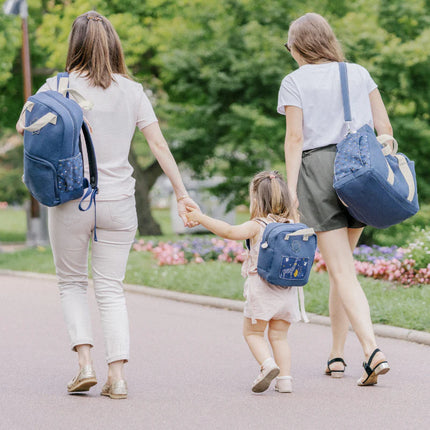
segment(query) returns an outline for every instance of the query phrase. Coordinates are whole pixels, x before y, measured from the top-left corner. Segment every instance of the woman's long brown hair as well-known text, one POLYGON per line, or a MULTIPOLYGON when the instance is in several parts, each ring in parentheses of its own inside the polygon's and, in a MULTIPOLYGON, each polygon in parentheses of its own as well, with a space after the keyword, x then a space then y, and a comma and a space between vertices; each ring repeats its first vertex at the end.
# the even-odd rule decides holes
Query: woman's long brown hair
POLYGON ((305 59, 307 63, 312 64, 318 63, 323 61, 336 62, 340 62, 344 61, 344 55, 341 46, 336 37, 331 27, 324 17, 315 13, 307 13, 291 23, 288 35, 288 48, 295 48, 300 55, 305 59))
POLYGON ((117 73, 129 78, 119 37, 114 28, 108 19, 94 11, 90 11, 75 18, 69 38, 69 45, 66 63, 66 72, 77 72, 87 77, 93 86, 99 86, 105 89, 109 87, 114 79, 112 74, 117 73))

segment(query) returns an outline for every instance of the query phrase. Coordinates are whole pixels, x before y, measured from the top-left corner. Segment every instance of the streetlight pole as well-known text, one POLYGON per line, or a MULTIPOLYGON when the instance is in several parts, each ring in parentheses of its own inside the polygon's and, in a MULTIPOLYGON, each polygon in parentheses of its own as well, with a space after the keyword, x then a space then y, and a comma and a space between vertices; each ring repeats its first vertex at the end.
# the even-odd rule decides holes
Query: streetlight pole
MULTIPOLYGON (((21 52, 23 75, 24 103, 32 94, 31 70, 30 59, 29 41, 28 32, 28 20, 27 16, 21 16, 22 20, 22 48, 21 52)), ((39 218, 40 214, 39 203, 31 196, 30 208, 30 212, 31 218, 39 218)))
MULTIPOLYGON (((32 86, 28 27, 28 8, 26 0, 7 0, 3 6, 4 12, 9 15, 20 15, 22 22, 22 48, 21 52, 23 77, 24 103, 32 94, 32 86)), ((30 203, 27 212, 27 245, 32 246, 45 245, 49 243, 47 224, 47 210, 39 204, 37 200, 30 196, 30 203)))

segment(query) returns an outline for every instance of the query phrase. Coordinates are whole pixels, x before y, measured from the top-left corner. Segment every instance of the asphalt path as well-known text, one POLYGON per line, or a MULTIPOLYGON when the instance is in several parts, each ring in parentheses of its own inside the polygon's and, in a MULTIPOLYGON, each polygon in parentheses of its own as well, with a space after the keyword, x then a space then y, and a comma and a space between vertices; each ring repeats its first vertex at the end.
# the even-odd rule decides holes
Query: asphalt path
POLYGON ((361 349, 353 334, 349 334, 346 350, 347 373, 343 379, 333 379, 322 374, 330 340, 330 329, 326 326, 299 323, 293 326, 289 337, 293 358, 294 394, 279 394, 271 388, 263 394, 252 394, 250 387, 259 370, 241 335, 242 315, 237 312, 168 300, 135 293, 127 293, 132 343, 131 356, 126 372, 129 389, 129 399, 116 401, 99 395, 106 376, 103 342, 93 292, 89 290, 96 346, 93 350, 94 363, 99 382, 88 394, 68 395, 65 386, 77 371, 76 354, 70 351, 55 281, 43 279, 0 275, 0 357, 1 361, 0 396, 0 430, 75 429, 295 429, 331 429, 378 429, 403 430, 430 428, 430 347, 401 340, 378 338, 378 343, 389 359, 392 370, 373 387, 358 387, 355 382, 361 373, 361 349))

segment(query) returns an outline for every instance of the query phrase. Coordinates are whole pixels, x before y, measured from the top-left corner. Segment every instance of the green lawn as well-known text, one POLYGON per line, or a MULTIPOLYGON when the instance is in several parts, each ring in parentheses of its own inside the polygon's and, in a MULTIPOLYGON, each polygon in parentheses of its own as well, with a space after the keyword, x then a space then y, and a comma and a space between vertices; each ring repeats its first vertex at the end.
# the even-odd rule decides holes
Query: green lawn
MULTIPOLYGON (((159 266, 150 253, 134 252, 130 254, 127 268, 126 282, 177 291, 242 300, 243 279, 240 275, 240 265, 217 262, 210 262, 202 264, 190 264, 183 266, 159 266)), ((361 277, 360 279, 369 301, 374 322, 421 330, 430 331, 430 314, 427 307, 430 302, 430 290, 428 286, 408 288, 382 281, 361 277)), ((21 270, 45 273, 55 273, 54 266, 50 249, 41 247, 36 249, 28 249, 12 253, 0 253, 0 269, 21 270)), ((310 312, 328 316, 328 278, 326 273, 312 273, 309 284, 305 287, 306 309, 310 312)), ((24 210, 8 209, 0 211, 0 241, 9 242, 24 241, 26 223, 24 210)), ((164 233, 163 240, 173 240, 184 237, 173 234, 171 229, 168 210, 154 210, 154 216, 160 223, 164 233)), ((246 221, 250 215, 240 211, 237 215, 237 224, 246 221)))
MULTIPOLYGON (((242 300, 243 280, 240 275, 240 265, 231 263, 211 262, 200 264, 190 264, 183 266, 159 266, 150 253, 132 251, 130 256, 127 268, 126 279, 127 283, 137 284, 183 292, 242 300)), ((430 332, 430 314, 427 307, 430 302, 430 290, 429 286, 408 288, 382 281, 377 281, 369 278, 359 277, 368 298, 374 323, 380 323, 430 332)), ((24 270, 45 273, 55 273, 50 249, 39 248, 25 250, 9 254, 0 254, 0 269, 24 270)), ((307 311, 323 315, 328 315, 328 277, 326 273, 312 273, 310 280, 305 289, 306 307, 307 311)))
POLYGON ((26 238, 26 215, 23 209, 8 208, 6 209, 0 209, 0 242, 24 242, 26 238))

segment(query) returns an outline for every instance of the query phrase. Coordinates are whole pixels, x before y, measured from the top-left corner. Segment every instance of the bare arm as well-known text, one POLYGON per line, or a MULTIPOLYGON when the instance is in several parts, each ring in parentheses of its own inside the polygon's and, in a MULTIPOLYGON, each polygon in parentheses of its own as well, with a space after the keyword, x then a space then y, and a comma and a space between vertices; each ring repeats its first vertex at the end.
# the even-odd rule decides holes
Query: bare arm
POLYGON ((387 134, 393 137, 393 130, 384 104, 382 98, 378 89, 376 87, 369 95, 374 126, 376 130, 378 135, 387 134))
POLYGON ((196 225, 188 222, 185 216, 186 209, 185 205, 198 210, 198 205, 189 197, 184 185, 178 168, 175 160, 161 131, 158 123, 153 123, 142 129, 144 135, 153 154, 159 163, 164 173, 166 174, 170 181, 174 190, 178 203, 178 209, 179 215, 182 219, 185 225, 191 226, 196 225))
POLYGON ((288 189, 293 200, 295 209, 298 207, 297 192, 297 185, 301 162, 303 141, 303 128, 302 124, 303 118, 303 110, 294 106, 285 106, 286 120, 286 132, 284 148, 288 189))
POLYGON ((239 240, 251 239, 255 237, 259 231, 260 227, 255 221, 248 221, 240 225, 231 225, 223 221, 215 219, 204 214, 197 210, 186 213, 188 220, 198 222, 206 228, 215 234, 226 239, 239 240))

